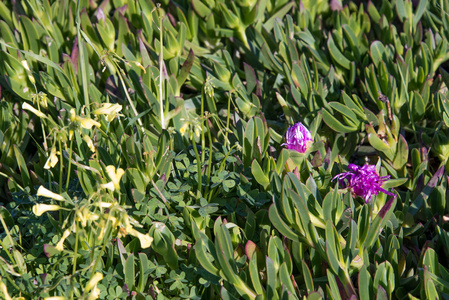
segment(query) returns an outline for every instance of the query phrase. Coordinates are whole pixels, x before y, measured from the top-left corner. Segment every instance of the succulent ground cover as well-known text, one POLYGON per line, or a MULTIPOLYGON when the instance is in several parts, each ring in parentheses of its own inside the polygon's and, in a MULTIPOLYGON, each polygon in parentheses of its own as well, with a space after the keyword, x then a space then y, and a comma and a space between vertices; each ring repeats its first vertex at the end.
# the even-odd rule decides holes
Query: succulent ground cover
POLYGON ((0 299, 433 299, 449 299, 449 226, 448 201, 449 141, 449 0, 426 0, 361 1, 215 0, 163 1, 159 3, 146 0, 26 0, 0 2, 0 299))

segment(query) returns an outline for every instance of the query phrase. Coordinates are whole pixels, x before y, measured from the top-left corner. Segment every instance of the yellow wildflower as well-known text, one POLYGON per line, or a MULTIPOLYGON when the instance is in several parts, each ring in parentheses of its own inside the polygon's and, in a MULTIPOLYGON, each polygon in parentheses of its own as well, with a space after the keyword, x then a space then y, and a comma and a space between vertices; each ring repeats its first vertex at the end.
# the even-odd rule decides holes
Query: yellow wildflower
POLYGON ((58 160, 57 153, 55 145, 53 145, 49 158, 48 157, 47 161, 44 166, 44 169, 48 169, 52 168, 57 164, 58 160))
POLYGON ((32 112, 36 115, 41 118, 47 118, 47 116, 46 115, 29 104, 25 102, 22 105, 22 109, 31 111, 32 112))
POLYGON ((47 189, 42 186, 40 186, 37 192, 37 196, 42 196, 53 199, 59 201, 65 201, 65 200, 61 195, 54 193, 47 189))
POLYGON ((122 105, 109 103, 103 103, 101 107, 93 111, 93 114, 100 115, 106 115, 106 118, 108 122, 110 122, 115 118, 117 114, 120 116, 120 114, 118 114, 122 109, 122 105))
POLYGON ((62 208, 58 205, 57 205, 37 204, 35 205, 34 205, 32 209, 33 213, 37 216, 41 216, 44 212, 49 211, 56 211, 62 208))

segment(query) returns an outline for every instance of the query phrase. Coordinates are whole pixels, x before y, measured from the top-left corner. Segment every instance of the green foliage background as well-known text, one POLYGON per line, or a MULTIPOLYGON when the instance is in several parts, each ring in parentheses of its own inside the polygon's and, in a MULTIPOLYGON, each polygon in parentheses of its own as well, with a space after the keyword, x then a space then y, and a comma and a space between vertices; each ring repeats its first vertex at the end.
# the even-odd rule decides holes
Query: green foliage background
POLYGON ((301 299, 449 299, 449 228, 448 224, 449 118, 449 0, 412 1, 402 0, 368 2, 352 1, 213 0, 163 1, 159 4, 144 0, 74 1, 70 0, 0 1, 0 199, 0 224, 0 297, 34 299, 59 296, 63 299, 301 299), (380 175, 392 177, 383 187, 394 191, 396 198, 381 193, 368 204, 330 180, 347 169, 347 164, 375 164, 380 175), (315 142, 304 155, 282 147, 287 127, 300 121, 310 129, 315 142), (122 105, 119 114, 97 113, 107 103, 122 105), (60 206, 40 215, 35 204, 48 204, 60 206), (42 186, 60 196, 42 195, 42 186), (49 157, 55 162, 49 169, 44 168, 49 157), (111 181, 116 185, 113 190, 106 185, 111 181))

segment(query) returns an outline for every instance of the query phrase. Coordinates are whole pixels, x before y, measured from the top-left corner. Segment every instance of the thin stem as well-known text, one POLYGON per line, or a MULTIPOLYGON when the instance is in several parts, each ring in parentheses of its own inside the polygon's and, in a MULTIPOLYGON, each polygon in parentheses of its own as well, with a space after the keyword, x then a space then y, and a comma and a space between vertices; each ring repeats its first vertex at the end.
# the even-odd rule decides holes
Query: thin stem
MULTIPOLYGON (((43 144, 45 152, 46 151, 48 151, 48 149, 46 135, 45 128, 43 123, 41 119, 41 125, 42 131, 44 142, 43 144)), ((39 99, 35 102, 37 102, 38 109, 40 112, 40 106, 39 99)))
POLYGON ((209 190, 211 176, 212 162, 212 153, 213 148, 212 137, 209 129, 208 132, 208 136, 210 145, 209 146, 209 155, 207 173, 207 183, 204 197, 206 198, 208 196, 206 196, 209 190))
POLYGON ((199 199, 201 194, 202 180, 201 164, 200 157, 198 152, 196 143, 193 134, 191 134, 191 138, 197 162, 198 183, 197 196, 197 200, 199 199))
POLYGON ((81 37, 80 18, 80 0, 77 1, 76 16, 76 24, 77 38, 79 47, 79 61, 81 69, 82 86, 83 92, 84 103, 86 106, 87 114, 88 116, 90 112, 89 103, 89 99, 87 85, 85 58, 84 48, 83 45, 83 41, 81 37))
POLYGON ((164 100, 163 93, 163 78, 164 80, 163 73, 163 19, 160 15, 159 17, 160 25, 160 45, 159 66, 159 72, 160 70, 159 79, 159 92, 161 123, 162 129, 165 129, 164 108, 164 103, 163 105, 164 100))
POLYGON ((204 162, 205 158, 205 150, 204 152, 205 146, 205 142, 204 123, 204 88, 202 89, 201 100, 201 111, 200 120, 201 138, 202 147, 201 150, 201 162, 204 162))
POLYGON ((60 153, 60 168, 59 185, 59 194, 62 194, 63 176, 63 156, 61 142, 61 140, 62 139, 58 138, 59 149, 60 153))
MULTIPOLYGON (((127 99, 130 104, 131 107, 136 117, 138 116, 138 113, 129 95, 125 84, 121 74, 121 70, 120 72, 117 72, 118 76, 123 87, 124 92, 127 99)), ((144 130, 142 122, 140 118, 138 118, 137 121, 139 124, 141 128, 142 132, 144 132, 144 130)))
POLYGON ((227 114, 226 129, 224 145, 226 147, 228 140, 229 123, 230 121, 230 112, 231 98, 232 94, 230 92, 229 95, 228 101, 227 114))
POLYGON ((78 249, 78 245, 79 231, 78 222, 75 222, 76 226, 75 246, 73 257, 73 264, 72 275, 75 275, 76 271, 76 258, 78 249))
POLYGON ((69 162, 68 169, 67 180, 65 189, 67 192, 70 179, 71 167, 71 162, 73 146, 73 137, 74 139, 73 135, 71 140, 70 140, 69 157, 69 162))

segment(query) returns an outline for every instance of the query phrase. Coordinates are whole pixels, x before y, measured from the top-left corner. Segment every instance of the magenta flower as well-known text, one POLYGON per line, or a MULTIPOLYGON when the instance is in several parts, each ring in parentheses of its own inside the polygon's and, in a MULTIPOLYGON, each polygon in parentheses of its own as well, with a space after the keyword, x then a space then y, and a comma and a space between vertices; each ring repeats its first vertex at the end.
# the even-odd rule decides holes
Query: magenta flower
POLYGON ((393 193, 389 192, 381 187, 383 183, 388 180, 391 176, 379 176, 376 169, 374 165, 369 165, 367 164, 361 167, 350 163, 348 167, 349 171, 340 174, 336 176, 331 180, 337 179, 342 188, 347 188, 351 191, 354 196, 359 196, 363 198, 366 203, 370 203, 372 195, 377 195, 380 191, 388 195, 395 197, 393 193))
POLYGON ((282 144, 282 146, 286 145, 288 149, 295 150, 303 154, 310 146, 313 142, 313 140, 309 130, 300 122, 299 122, 288 128, 286 135, 286 143, 282 144))

